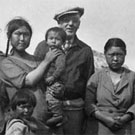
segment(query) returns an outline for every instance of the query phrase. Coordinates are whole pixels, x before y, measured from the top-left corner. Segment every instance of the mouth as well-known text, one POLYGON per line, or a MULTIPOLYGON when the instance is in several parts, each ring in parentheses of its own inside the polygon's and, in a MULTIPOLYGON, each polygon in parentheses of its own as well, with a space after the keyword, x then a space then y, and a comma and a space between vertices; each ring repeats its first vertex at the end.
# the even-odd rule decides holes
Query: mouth
POLYGON ((120 65, 120 63, 112 63, 112 66, 115 67, 119 67, 120 65))
POLYGON ((19 44, 25 44, 25 42, 19 42, 19 44))
POLYGON ((75 30, 72 28, 67 28, 66 31, 73 32, 75 30))

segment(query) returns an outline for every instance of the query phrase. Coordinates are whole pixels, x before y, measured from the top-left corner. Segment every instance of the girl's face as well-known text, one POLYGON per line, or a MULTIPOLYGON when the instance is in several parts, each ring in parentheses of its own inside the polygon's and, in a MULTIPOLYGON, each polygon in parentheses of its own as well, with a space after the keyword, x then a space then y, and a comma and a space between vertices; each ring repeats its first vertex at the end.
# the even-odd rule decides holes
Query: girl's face
POLYGON ((61 47, 63 43, 61 36, 60 37, 59 33, 52 31, 51 30, 48 34, 47 39, 47 44, 51 47, 56 47, 61 48, 61 47))
POLYGON ((24 118, 28 118, 32 115, 34 108, 32 105, 26 104, 19 104, 21 105, 17 105, 15 112, 17 116, 23 117, 24 118))
POLYGON ((21 27, 13 32, 11 36, 11 39, 10 39, 12 47, 16 50, 21 52, 25 50, 29 45, 31 37, 30 31, 24 26, 21 27))
POLYGON ((111 70, 116 71, 120 70, 122 65, 123 65, 123 64, 125 60, 125 52, 119 47, 112 47, 110 48, 109 48, 105 54, 106 60, 111 70))

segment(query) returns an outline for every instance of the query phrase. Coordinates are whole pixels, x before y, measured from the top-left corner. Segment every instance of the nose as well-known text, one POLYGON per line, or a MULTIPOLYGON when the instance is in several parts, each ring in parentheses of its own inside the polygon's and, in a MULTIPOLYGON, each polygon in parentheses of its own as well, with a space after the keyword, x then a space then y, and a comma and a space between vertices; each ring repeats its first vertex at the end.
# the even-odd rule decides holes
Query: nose
POLYGON ((20 36, 20 40, 24 40, 24 35, 22 33, 20 36))
POLYGON ((28 108, 26 106, 24 109, 24 112, 28 112, 28 108))
POLYGON ((114 54, 113 60, 117 61, 118 59, 119 58, 115 55, 114 54))
POLYGON ((73 21, 71 19, 68 23, 69 25, 73 25, 73 21))
POLYGON ((56 41, 55 37, 53 40, 52 38, 52 42, 55 43, 56 41))

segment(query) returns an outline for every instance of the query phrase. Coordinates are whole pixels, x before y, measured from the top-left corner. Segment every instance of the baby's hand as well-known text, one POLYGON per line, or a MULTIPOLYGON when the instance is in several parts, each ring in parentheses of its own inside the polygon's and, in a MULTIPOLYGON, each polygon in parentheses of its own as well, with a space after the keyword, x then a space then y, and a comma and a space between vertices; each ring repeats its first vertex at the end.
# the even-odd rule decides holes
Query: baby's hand
POLYGON ((46 77, 45 81, 47 84, 48 85, 52 85, 54 82, 54 78, 55 77, 51 76, 47 78, 46 77))

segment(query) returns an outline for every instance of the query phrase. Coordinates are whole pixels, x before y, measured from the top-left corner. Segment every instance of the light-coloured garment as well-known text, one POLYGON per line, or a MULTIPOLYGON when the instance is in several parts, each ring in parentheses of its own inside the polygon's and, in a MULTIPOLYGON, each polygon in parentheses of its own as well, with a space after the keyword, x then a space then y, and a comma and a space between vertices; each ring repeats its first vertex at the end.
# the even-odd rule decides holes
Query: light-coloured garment
POLYGON ((114 132, 110 130, 100 122, 96 121, 95 119, 91 117, 91 115, 94 111, 99 110, 106 116, 110 116, 112 117, 116 116, 120 116, 124 114, 125 113, 130 112, 134 114, 135 117, 135 73, 132 71, 128 69, 124 68, 124 73, 123 71, 122 76, 117 88, 115 89, 113 85, 112 81, 109 75, 108 74, 109 70, 110 69, 106 68, 102 70, 92 75, 92 76, 89 80, 87 85, 86 98, 86 111, 89 117, 88 126, 89 133, 91 133, 91 135, 97 134, 100 135, 131 135, 131 122, 127 123, 122 129, 117 131, 118 132, 114 132), (94 131, 91 130, 95 129, 94 130, 94 131), (95 124, 95 128, 94 126, 95 124))
POLYGON ((9 98, 10 99, 11 99, 16 91, 21 90, 28 89, 32 91, 36 97, 37 101, 37 103, 33 113, 33 116, 39 120, 44 120, 46 109, 47 109, 46 104, 44 91, 43 83, 41 81, 36 85, 33 87, 25 87, 25 79, 26 75, 37 67, 39 63, 33 55, 33 62, 32 60, 27 62, 23 61, 20 59, 13 56, 9 56, 3 60, 0 64, 0 78, 5 84, 6 90, 8 94, 9 98))
POLYGON ((19 119, 14 119, 12 120, 8 122, 7 122, 5 135, 30 135, 30 130, 29 130, 27 125, 25 125, 23 121, 19 119))
POLYGON ((20 118, 13 118, 13 119, 8 121, 6 125, 5 135, 49 135, 51 134, 48 128, 49 127, 47 127, 40 121, 39 121, 33 117, 30 117, 28 120, 20 118))

